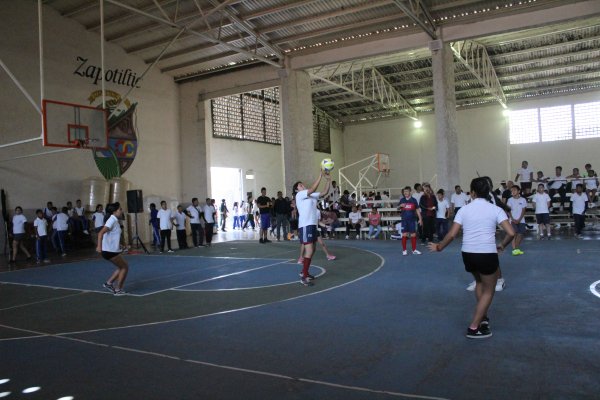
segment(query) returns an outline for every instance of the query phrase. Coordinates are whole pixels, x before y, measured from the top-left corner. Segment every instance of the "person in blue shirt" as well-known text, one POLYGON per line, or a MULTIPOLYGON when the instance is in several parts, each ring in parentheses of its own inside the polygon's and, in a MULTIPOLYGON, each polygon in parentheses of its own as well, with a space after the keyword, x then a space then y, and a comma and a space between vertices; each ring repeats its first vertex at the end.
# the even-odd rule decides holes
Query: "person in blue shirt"
POLYGON ((416 255, 422 254, 416 248, 416 235, 418 230, 418 226, 422 224, 422 217, 419 208, 419 204, 415 198, 411 197, 411 190, 408 186, 403 189, 403 197, 401 198, 397 208, 399 210, 401 209, 402 224, 403 236, 402 234, 403 256, 407 256, 407 236, 410 234, 412 246, 412 253, 416 255), (418 225, 417 224, 417 216, 418 218, 418 225))
POLYGON ((158 212, 154 203, 151 203, 150 206, 150 220, 149 224, 152 225, 153 235, 153 242, 152 246, 155 247, 159 246, 161 244, 160 237, 160 220, 157 218, 158 212))

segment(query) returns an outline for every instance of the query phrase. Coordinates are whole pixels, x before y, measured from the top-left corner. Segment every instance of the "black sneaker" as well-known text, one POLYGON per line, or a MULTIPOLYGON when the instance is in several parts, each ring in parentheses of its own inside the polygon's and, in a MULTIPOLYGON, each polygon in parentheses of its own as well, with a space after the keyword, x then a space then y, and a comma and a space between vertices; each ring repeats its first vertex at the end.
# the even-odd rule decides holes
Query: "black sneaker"
POLYGON ((103 287, 107 289, 110 292, 114 294, 115 293, 115 289, 113 285, 107 282, 103 284, 103 287))
MULTIPOLYGON (((310 280, 314 280, 315 278, 315 277, 309 274, 307 274, 307 279, 310 280)), ((300 277, 303 277, 303 273, 301 271, 299 274, 300 277)))
POLYGON ((267 239, 264 239, 264 243, 271 243, 273 242, 267 239))
POLYGON ((481 321, 479 328, 482 330, 489 330, 489 318, 484 316, 481 321))
POLYGON ((259 243, 263 244, 266 242, 262 239, 263 238, 259 239, 259 243))
POLYGON ((492 336, 492 332, 489 330, 482 330, 481 328, 475 329, 468 328, 467 332, 466 337, 472 339, 479 339, 488 338, 492 336))
POLYGON ((301 282, 304 286, 311 286, 315 285, 308 279, 310 278, 303 278, 302 277, 301 282))

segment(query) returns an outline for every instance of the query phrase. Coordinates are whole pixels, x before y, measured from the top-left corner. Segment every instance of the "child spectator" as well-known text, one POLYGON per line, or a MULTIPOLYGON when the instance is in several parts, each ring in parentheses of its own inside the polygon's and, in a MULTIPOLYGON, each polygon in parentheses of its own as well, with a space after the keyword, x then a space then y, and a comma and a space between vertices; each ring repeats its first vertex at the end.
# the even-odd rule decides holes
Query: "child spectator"
POLYGON ((346 240, 350 239, 349 238, 349 234, 351 229, 355 229, 357 234, 356 236, 356 240, 360 240, 360 232, 362 220, 361 214, 359 213, 356 205, 352 207, 352 211, 349 215, 349 220, 346 226, 346 240))
POLYGON ((72 206, 72 202, 68 201, 70 202, 67 202, 67 211, 64 213, 68 216, 69 220, 69 224, 72 232, 78 232, 79 230, 79 222, 76 215, 75 210, 72 206))
POLYGON ((94 222, 94 231, 95 229, 96 234, 98 234, 104 225, 104 221, 105 213, 101 204, 97 204, 95 212, 92 217, 92 221, 94 222))
POLYGON ((549 209, 551 205, 551 200, 548 194, 544 190, 544 184, 539 184, 537 192, 533 197, 532 202, 535 208, 536 221, 538 224, 538 231, 540 235, 540 239, 543 240, 544 238, 544 226, 547 231, 547 236, 548 240, 551 240, 551 227, 550 222, 549 209))
POLYGON ((588 177, 590 176, 589 173, 592 168, 592 165, 588 163, 588 164, 585 165, 585 167, 586 173, 585 171, 583 175, 584 177, 588 177))
MULTIPOLYGON (((548 181, 547 177, 545 177, 542 171, 538 171, 537 173, 537 177, 534 181, 540 184, 542 184, 543 188, 543 189, 546 193, 548 191, 547 182, 548 181)), ((539 189, 539 184, 538 186, 538 191, 539 189)))
POLYGON ((76 204, 75 211, 77 219, 82 228, 84 234, 89 235, 89 222, 85 217, 85 210, 82 204, 81 200, 77 199, 76 204))
POLYGON ((506 204, 508 200, 512 197, 512 190, 511 190, 514 185, 513 181, 510 181, 510 179, 507 183, 507 190, 505 190, 502 194, 502 202, 506 204))
POLYGON ((393 226, 392 231, 390 238, 393 240, 401 240, 403 239, 402 230, 402 223, 403 222, 399 221, 393 226))
POLYGON ((199 206, 198 198, 192 198, 192 204, 186 209, 186 213, 190 218, 190 225, 192 233, 193 243, 195 248, 202 247, 203 245, 204 234, 203 227, 201 221, 202 210, 199 206))
POLYGON ((53 215, 52 211, 53 205, 53 203, 52 202, 48 202, 46 207, 43 210, 43 214, 45 219, 47 220, 48 224, 51 224, 52 219, 53 215))
POLYGON ((524 254, 519 248, 523 236, 526 232, 526 226, 524 222, 524 217, 527 205, 527 201, 520 196, 520 188, 518 185, 514 185, 511 189, 513 197, 508 200, 507 204, 511 210, 509 215, 508 215, 516 235, 512 241, 513 250, 512 254, 515 256, 524 254))
POLYGON ((578 239, 582 239, 582 230, 585 225, 585 221, 586 215, 585 215, 587 203, 589 200, 587 195, 583 193, 583 189, 584 189, 582 184, 578 184, 576 187, 576 193, 572 194, 571 198, 574 221, 575 221, 575 227, 576 231, 575 235, 578 239))
POLYGON ((436 197, 433 194, 431 187, 427 184, 425 187, 424 194, 421 198, 420 203, 419 203, 421 211, 424 215, 423 222, 423 232, 421 240, 421 245, 425 247, 427 240, 429 238, 429 242, 433 242, 433 235, 435 230, 437 203, 436 197))
POLYGON ((581 179, 582 177, 583 176, 579 174, 579 169, 577 168, 573 168, 573 174, 568 176, 567 175, 567 179, 574 179, 570 182, 571 188, 571 192, 574 193, 576 192, 576 187, 577 185, 582 183, 581 179))
POLYGON ((246 219, 246 213, 247 215, 246 208, 246 204, 242 199, 239 206, 239 229, 242 229, 243 225, 244 226, 246 219))
MULTIPOLYGON (((567 185, 566 177, 562 173, 562 167, 558 165, 555 169, 555 175, 549 178, 550 183, 550 187, 549 194, 552 202, 554 197, 557 192, 560 196, 560 211, 563 211, 567 199, 566 192, 566 183, 567 185)), ((553 210, 553 213, 556 213, 556 210, 553 210)))
POLYGON ((203 208, 202 216, 205 221, 205 227, 206 241, 208 246, 212 246, 212 237, 214 232, 214 228, 216 217, 216 208, 212 205, 212 201, 210 198, 206 198, 206 204, 203 208))
MULTIPOLYGON (((456 184, 455 189, 455 193, 452 194, 451 199, 451 215, 456 215, 456 214, 460 209, 462 207, 466 205, 468 199, 466 194, 462 191, 460 186, 456 184)), ((503 186, 506 186, 505 182, 503 186)))
MULTIPOLYGON (((450 211, 450 207, 447 200, 444 197, 444 189, 439 189, 437 193, 437 200, 436 223, 436 229, 439 240, 442 241, 448 232, 448 220, 450 211)), ((461 188, 458 186, 459 190, 461 188)))
POLYGON ((158 211, 157 217, 160 222, 160 233, 161 247, 159 253, 163 253, 164 249, 165 242, 167 242, 168 250, 169 253, 174 252, 171 248, 171 231, 173 228, 173 222, 174 218, 171 210, 167 208, 166 201, 161 201, 161 206, 162 210, 158 211))
POLYGON ((67 250, 65 242, 65 232, 68 232, 72 220, 68 216, 68 207, 63 207, 61 212, 57 212, 53 217, 53 225, 54 231, 52 240, 54 248, 62 250, 62 257, 66 257, 67 250))
POLYGON ((161 245, 160 226, 160 222, 157 216, 158 215, 158 211, 155 204, 151 202, 150 207, 150 220, 148 224, 152 226, 153 236, 153 242, 152 246, 156 248, 156 247, 161 245))
POLYGON ((233 207, 233 228, 231 229, 235 230, 237 226, 238 227, 241 228, 240 221, 240 209, 238 206, 238 202, 234 202, 233 207))
POLYGON ((27 222, 26 216, 22 215, 22 207, 18 206, 15 209, 15 214, 12 219, 13 227, 13 233, 9 236, 13 237, 13 256, 10 262, 15 263, 18 252, 19 247, 26 255, 28 261, 32 257, 23 244, 23 242, 26 236, 24 224, 27 222))
POLYGON ((178 204, 177 211, 174 216, 174 219, 176 223, 176 233, 179 249, 188 249, 187 243, 186 224, 185 226, 186 215, 183 211, 182 206, 178 204))
POLYGON ((381 216, 378 212, 378 211, 377 207, 373 207, 370 214, 369 215, 369 234, 368 238, 370 239, 374 239, 378 236, 381 231, 381 216), (376 231, 375 233, 373 232, 376 231))
POLYGON ((590 169, 586 173, 588 174, 586 179, 584 179, 586 193, 588 197, 589 201, 588 206, 591 208, 595 207, 595 203, 594 203, 598 185, 597 175, 596 175, 595 171, 590 169))
POLYGON ((521 186, 523 191, 526 196, 531 192, 532 185, 531 180, 533 171, 528 165, 528 161, 523 161, 521 169, 518 172, 515 178, 515 183, 518 183, 520 177, 522 182, 521 186))
POLYGON ((38 209, 36 212, 37 217, 34 223, 35 230, 36 234, 36 245, 37 263, 46 262, 46 263, 50 262, 47 256, 47 229, 48 223, 46 219, 43 211, 38 209))

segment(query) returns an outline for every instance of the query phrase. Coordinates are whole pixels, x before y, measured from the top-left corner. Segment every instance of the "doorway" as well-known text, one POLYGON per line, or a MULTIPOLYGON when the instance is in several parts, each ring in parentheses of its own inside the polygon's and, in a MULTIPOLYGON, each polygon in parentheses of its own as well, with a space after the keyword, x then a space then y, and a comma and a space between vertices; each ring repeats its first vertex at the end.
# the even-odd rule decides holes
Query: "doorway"
POLYGON ((225 199, 227 207, 229 211, 226 223, 226 227, 231 228, 233 225, 233 206, 234 202, 238 202, 238 206, 243 197, 242 176, 242 170, 238 168, 233 168, 211 167, 211 188, 212 198, 216 200, 216 204, 217 214, 219 214, 220 206, 223 199, 225 199))

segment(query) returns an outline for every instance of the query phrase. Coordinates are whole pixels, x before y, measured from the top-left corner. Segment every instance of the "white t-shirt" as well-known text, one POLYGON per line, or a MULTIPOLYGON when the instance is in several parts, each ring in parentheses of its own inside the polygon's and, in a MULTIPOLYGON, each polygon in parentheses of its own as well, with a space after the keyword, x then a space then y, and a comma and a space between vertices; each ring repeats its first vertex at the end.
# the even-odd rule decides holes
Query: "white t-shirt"
POLYGON ((597 189, 597 179, 596 177, 592 177, 584 180, 586 187, 586 189, 597 189))
MULTIPOLYGON (((536 188, 537 190, 537 185, 542 184, 543 184, 545 190, 548 190, 548 187, 546 182, 536 182, 536 188)), ((542 178, 538 178, 536 179, 541 179, 543 180, 548 178, 544 176, 540 177, 542 178)))
POLYGON ((521 168, 518 172, 518 173, 520 176, 521 182, 530 182, 533 171, 530 167, 528 167, 525 169, 521 168))
MULTIPOLYGON (((424 192, 419 192, 421 193, 416 193, 412 194, 412 197, 416 199, 419 204, 420 202, 420 200, 424 192)), ((400 200, 405 196, 401 195, 400 198, 400 200)))
POLYGON ((200 212, 195 206, 191 205, 186 209, 190 214, 191 216, 190 223, 193 224, 199 224, 200 222, 200 212))
POLYGON ((113 215, 111 215, 106 222, 105 227, 109 229, 103 236, 102 245, 102 251, 116 253, 120 251, 119 247, 121 234, 121 228, 118 219, 113 215))
POLYGON ((488 202, 484 199, 478 198, 460 209, 453 221, 462 225, 463 231, 463 240, 462 251, 470 253, 497 253, 495 236, 496 230, 496 225, 508 219, 505 212, 500 208, 488 202))
MULTIPOLYGON (((521 215, 522 211, 527 207, 527 201, 522 197, 516 199, 512 196, 509 200, 508 198, 507 205, 512 208, 511 209, 511 214, 513 218, 513 219, 517 220, 521 215)), ((525 218, 521 219, 520 223, 525 223, 524 219, 525 218)))
POLYGON ((157 216, 160 220, 160 229, 163 230, 168 230, 172 229, 172 223, 171 218, 173 218, 173 215, 170 209, 160 209, 158 212, 157 216))
POLYGON ((215 223, 214 218, 213 216, 216 211, 214 206, 212 206, 204 205, 203 208, 204 218, 207 223, 215 223))
POLYGON ((585 202, 589 201, 588 200, 588 197, 586 193, 583 193, 580 195, 574 192, 571 196, 571 201, 573 204, 573 214, 577 214, 582 215, 585 210, 585 202))
POLYGON ((540 194, 541 193, 538 193, 533 196, 532 202, 536 204, 535 209, 535 214, 544 214, 549 213, 549 209, 548 204, 551 200, 548 194, 544 193, 540 194))
POLYGON ((68 229, 68 221, 69 217, 66 214, 62 213, 58 213, 53 217, 53 221, 55 221, 53 227, 58 231, 67 231, 68 229))
POLYGON ((48 217, 52 218, 53 215, 51 209, 46 207, 43 210, 44 214, 48 217))
POLYGON ((48 223, 46 219, 42 218, 43 219, 37 218, 34 222, 34 226, 35 228, 36 226, 39 237, 48 235, 47 234, 47 227, 48 223))
POLYGON ((334 202, 338 201, 340 191, 339 187, 334 187, 336 188, 330 187, 329 193, 329 197, 330 201, 334 202))
POLYGON ((21 234, 25 233, 24 227, 24 223, 28 221, 27 220, 26 217, 22 214, 18 215, 14 215, 12 220, 13 224, 13 234, 21 234))
POLYGON ((95 228, 99 228, 104 226, 104 220, 105 212, 103 211, 101 212, 97 212, 93 214, 92 219, 95 223, 95 228))
POLYGON ((461 207, 465 206, 468 199, 466 194, 463 191, 459 194, 453 193, 451 197, 451 203, 454 204, 455 208, 457 207, 461 207))
POLYGON ((554 181, 550 187, 550 188, 555 189, 559 189, 562 185, 567 183, 566 178, 565 176, 561 174, 560 176, 555 175, 549 178, 550 181, 554 181))
POLYGON ((73 208, 69 209, 68 209, 67 213, 68 217, 72 217, 75 213, 75 209, 73 208))
POLYGON ((84 216, 85 210, 85 208, 83 207, 75 207, 75 209, 77 216, 84 216))
POLYGON ((317 226, 318 224, 317 204, 319 196, 319 193, 313 193, 308 197, 308 190, 304 190, 296 193, 296 205, 299 216, 299 222, 298 227, 301 228, 312 225, 317 226))
POLYGON ((437 203, 436 218, 446 219, 446 210, 451 207, 450 206, 447 200, 445 198, 441 201, 440 202, 437 198, 437 203))
POLYGON ((177 225, 176 229, 179 230, 184 230, 186 229, 185 224, 186 214, 177 212, 178 213, 175 213, 174 217, 177 223, 177 225))
POLYGON ((349 215, 349 219, 351 223, 355 224, 361 219, 361 215, 359 212, 353 213, 355 212, 351 212, 349 215))

